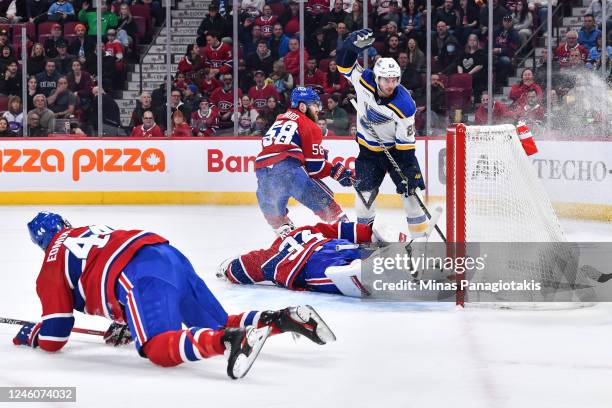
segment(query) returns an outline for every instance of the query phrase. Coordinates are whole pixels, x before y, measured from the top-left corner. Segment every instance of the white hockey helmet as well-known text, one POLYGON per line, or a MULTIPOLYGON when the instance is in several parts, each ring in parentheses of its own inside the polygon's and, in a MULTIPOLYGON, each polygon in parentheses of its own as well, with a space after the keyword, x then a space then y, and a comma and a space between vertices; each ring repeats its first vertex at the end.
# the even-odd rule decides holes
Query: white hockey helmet
POLYGON ((373 69, 374 74, 376 79, 380 78, 384 78, 401 77, 401 70, 398 63, 392 58, 379 58, 376 62, 373 69))

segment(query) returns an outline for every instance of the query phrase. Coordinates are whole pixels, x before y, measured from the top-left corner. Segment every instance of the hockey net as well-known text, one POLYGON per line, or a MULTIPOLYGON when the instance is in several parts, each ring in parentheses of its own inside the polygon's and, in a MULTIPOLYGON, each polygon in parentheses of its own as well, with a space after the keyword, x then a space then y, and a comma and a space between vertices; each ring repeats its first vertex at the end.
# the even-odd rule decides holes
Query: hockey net
POLYGON ((467 279, 472 282, 539 281, 548 291, 535 293, 532 297, 507 291, 496 294, 457 290, 457 304, 481 305, 506 308, 531 309, 563 309, 589 306, 593 303, 577 301, 573 292, 553 290, 566 285, 573 285, 584 278, 576 273, 578 259, 567 242, 550 200, 522 147, 514 125, 484 126, 467 126, 460 124, 448 128, 447 135, 446 168, 447 186, 447 213, 446 220, 448 241, 461 244, 453 246, 453 256, 470 256, 475 250, 471 243, 503 243, 499 244, 481 244, 493 249, 487 261, 497 266, 494 271, 468 276, 457 275, 457 279, 467 279), (574 271, 572 276, 566 276, 568 270, 574 271), (554 266, 560 264, 571 267, 561 268, 554 266), (525 242, 534 243, 526 249, 525 242))

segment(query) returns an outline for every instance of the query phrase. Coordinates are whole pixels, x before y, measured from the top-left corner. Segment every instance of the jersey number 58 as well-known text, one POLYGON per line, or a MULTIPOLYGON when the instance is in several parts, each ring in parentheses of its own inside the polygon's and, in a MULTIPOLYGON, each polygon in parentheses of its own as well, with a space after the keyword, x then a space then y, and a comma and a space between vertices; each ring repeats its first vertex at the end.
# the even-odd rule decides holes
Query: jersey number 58
POLYGON ((262 139, 262 143, 264 147, 266 147, 275 144, 289 144, 293 141, 293 137, 296 133, 298 125, 295 121, 276 121, 265 134, 262 139))

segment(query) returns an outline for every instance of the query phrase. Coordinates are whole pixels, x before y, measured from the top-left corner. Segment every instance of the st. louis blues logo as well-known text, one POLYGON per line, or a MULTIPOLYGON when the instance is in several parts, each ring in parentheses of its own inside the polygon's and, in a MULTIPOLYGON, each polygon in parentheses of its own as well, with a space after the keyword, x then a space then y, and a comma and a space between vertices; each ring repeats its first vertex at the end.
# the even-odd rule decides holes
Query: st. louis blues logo
POLYGON ((392 121, 392 118, 385 115, 376 110, 370 106, 366 104, 366 116, 369 122, 374 125, 381 125, 386 123, 392 121))

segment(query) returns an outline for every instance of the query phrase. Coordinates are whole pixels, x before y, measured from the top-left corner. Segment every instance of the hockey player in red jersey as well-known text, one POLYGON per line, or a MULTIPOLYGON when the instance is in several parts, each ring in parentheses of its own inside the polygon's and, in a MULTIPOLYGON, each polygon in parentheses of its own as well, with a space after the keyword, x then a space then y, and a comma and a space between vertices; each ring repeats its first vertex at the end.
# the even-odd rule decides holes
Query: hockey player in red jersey
MULTIPOLYGON (((254 284, 265 281, 294 290, 305 290, 357 297, 367 295, 367 289, 363 286, 361 278, 361 255, 359 249, 349 244, 357 244, 383 241, 380 233, 372 225, 347 222, 341 222, 335 225, 320 223, 313 226, 306 226, 287 232, 276 239, 269 248, 252 251, 221 263, 217 271, 217 277, 224 279, 236 284, 254 284), (338 244, 348 249, 338 250, 338 244)), ((397 241, 402 240, 405 235, 400 234, 397 241)))
POLYGON ((262 150, 256 158, 255 166, 258 183, 257 194, 259 206, 269 224, 277 230, 284 225, 293 225, 288 216, 287 204, 290 197, 293 197, 311 210, 326 222, 336 222, 347 218, 342 209, 334 199, 333 194, 320 179, 330 176, 344 186, 350 186, 354 183, 352 170, 346 169, 340 162, 333 165, 327 161, 327 152, 322 145, 322 133, 316 122, 320 108, 320 100, 318 95, 312 88, 296 87, 291 94, 291 108, 285 113, 278 116, 262 139, 262 150))
POLYGON ((333 333, 311 306, 290 307, 279 311, 248 312, 236 315, 228 315, 183 254, 169 244, 167 240, 156 234, 138 230, 115 230, 106 226, 98 225, 74 228, 60 215, 51 213, 39 213, 28 225, 32 240, 46 252, 36 287, 42 306, 42 322, 25 324, 13 340, 14 344, 41 348, 47 351, 58 351, 66 344, 74 323, 73 310, 112 319, 115 325, 128 324, 139 354, 156 364, 167 367, 224 354, 228 355, 227 374, 233 379, 242 377, 247 373, 269 335, 288 331, 303 335, 320 345, 336 339, 333 333))

